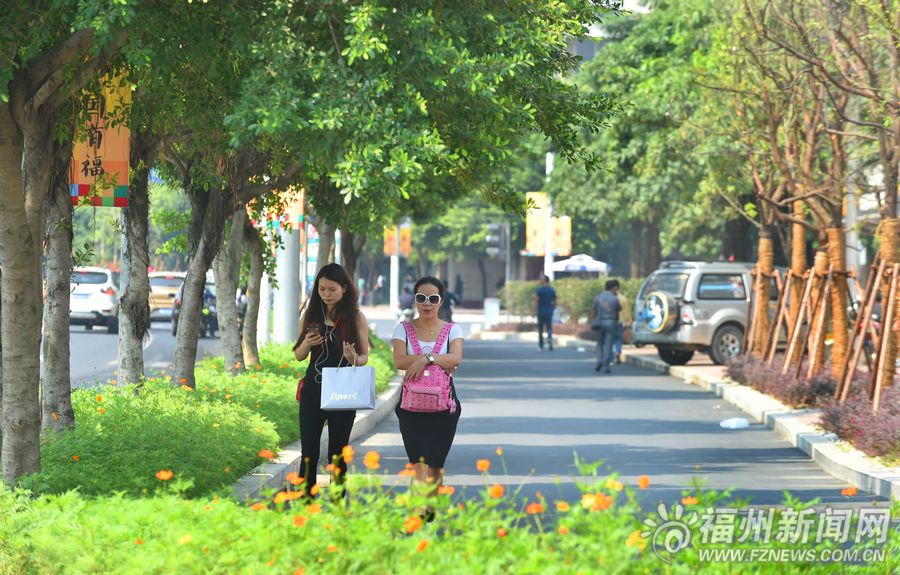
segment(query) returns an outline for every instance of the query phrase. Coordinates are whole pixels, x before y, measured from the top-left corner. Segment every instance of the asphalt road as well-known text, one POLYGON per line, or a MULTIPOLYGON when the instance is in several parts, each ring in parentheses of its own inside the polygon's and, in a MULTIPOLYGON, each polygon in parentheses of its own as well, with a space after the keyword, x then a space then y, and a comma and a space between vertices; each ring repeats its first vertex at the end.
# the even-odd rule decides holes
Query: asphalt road
MULTIPOLYGON (((105 329, 96 328, 88 332, 83 326, 70 326, 71 343, 70 366, 73 387, 84 387, 106 382, 110 379, 115 378, 118 364, 118 336, 107 334, 105 329)), ((174 358, 175 336, 171 335, 171 323, 166 322, 152 322, 149 336, 144 339, 145 374, 156 375, 162 370, 170 370, 174 358)), ((217 338, 211 339, 199 339, 199 356, 221 354, 221 341, 217 338)))
MULTIPOLYGON (((585 461, 605 460, 602 470, 619 472, 622 482, 634 486, 639 475, 651 476, 651 488, 640 493, 643 505, 680 501, 681 493, 697 478, 716 490, 732 489, 735 497, 749 498, 751 504, 770 505, 782 503, 785 489, 805 501, 819 497, 823 503, 854 506, 873 501, 871 495, 861 491, 850 501, 839 493, 847 485, 831 476, 772 431, 756 423, 743 430, 723 430, 718 422, 730 417, 744 417, 743 413, 717 396, 671 377, 629 366, 614 366, 613 375, 595 374, 592 350, 582 354, 568 347, 540 354, 532 343, 475 341, 465 343, 463 364, 455 379, 463 410, 456 437, 446 465, 446 484, 474 489, 486 482, 475 468, 476 459, 490 458, 494 480, 512 489, 524 483, 523 494, 539 491, 550 499, 580 497, 572 477, 580 475, 574 463, 575 452, 585 461), (502 446, 506 472, 494 451, 502 446)), ((372 449, 379 451, 393 483, 407 483, 394 474, 407 463, 396 418, 392 413, 369 435, 356 442, 359 456, 372 449)))

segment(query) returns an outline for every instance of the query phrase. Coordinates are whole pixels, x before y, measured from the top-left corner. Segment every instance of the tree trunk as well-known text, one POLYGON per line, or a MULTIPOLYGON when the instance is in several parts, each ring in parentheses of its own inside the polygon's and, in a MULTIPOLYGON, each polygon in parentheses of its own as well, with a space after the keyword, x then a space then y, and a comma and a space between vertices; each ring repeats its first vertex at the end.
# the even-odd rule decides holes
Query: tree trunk
POLYGON ((765 226, 760 232, 758 248, 759 252, 758 261, 756 268, 757 272, 754 306, 754 340, 750 343, 753 354, 760 358, 764 352, 770 331, 769 304, 771 292, 770 278, 774 270, 774 245, 771 226, 765 226))
POLYGON ((149 182, 150 168, 158 151, 159 139, 149 133, 136 131, 132 132, 130 158, 131 182, 128 205, 124 210, 124 231, 126 238, 126 248, 124 256, 127 263, 128 278, 125 291, 119 301, 119 331, 118 344, 119 366, 119 382, 123 384, 138 384, 144 375, 143 341, 150 328, 149 294, 150 290, 148 275, 149 257, 149 182))
POLYGON ((341 230, 341 246, 342 264, 352 279, 356 276, 357 263, 367 238, 365 234, 358 234, 345 230, 341 230))
POLYGON ((832 326, 832 349, 831 353, 832 373, 836 380, 840 381, 849 343, 849 321, 847 309, 849 301, 849 295, 846 275, 846 261, 845 238, 842 228, 829 228, 827 232, 828 238, 828 256, 834 275, 832 290, 831 308, 832 326))
POLYGON ((335 227, 329 224, 320 218, 316 226, 319 236, 319 242, 317 260, 316 272, 329 263, 333 262, 333 256, 335 240, 335 227))
MULTIPOLYGON (((792 227, 791 246, 791 269, 794 279, 791 286, 788 331, 790 341, 790 335, 797 324, 804 285, 802 279, 807 267, 806 246, 805 229, 802 225, 794 223, 792 227)), ((793 204, 793 218, 804 219, 803 203, 796 200, 793 204)))
MULTIPOLYGON (((809 373, 817 374, 823 369, 825 358, 825 338, 818 325, 816 308, 819 304, 819 291, 826 282, 826 277, 828 270, 828 255, 823 251, 817 251, 814 260, 814 269, 816 276, 813 285, 811 307, 813 313, 810 319, 810 327, 811 331, 809 338, 808 356, 811 363, 809 373)), ((823 302, 824 308, 827 313, 827 302, 823 302)), ((821 330, 826 329, 823 322, 821 330)))
POLYGON ((10 484, 22 475, 40 471, 40 346, 42 315, 41 257, 41 238, 43 231, 44 202, 49 192, 53 138, 50 115, 41 110, 24 110, 23 87, 15 79, 11 83, 9 104, 0 104, 0 182, 4 183, 0 191, 0 259, 3 263, 2 287, 0 291, 0 306, 16 312, 3 315, 0 336, 5 343, 2 352, 3 405, 2 422, 3 433, 2 458, 3 479, 10 484), (13 114, 20 119, 21 131, 13 120, 13 114))
POLYGON ((184 285, 182 304, 178 321, 173 378, 174 384, 195 387, 195 376, 194 371, 196 360, 206 274, 221 245, 226 215, 230 197, 221 188, 211 188, 207 191, 200 189, 192 190, 186 184, 192 204, 191 222, 189 228, 189 243, 191 253, 184 285))
POLYGON ((230 233, 227 241, 219 250, 213 262, 217 293, 217 311, 225 368, 234 374, 244 371, 243 354, 235 299, 243 249, 244 223, 246 219, 246 210, 241 206, 234 212, 230 233))
POLYGON ((247 294, 248 302, 244 320, 242 342, 244 363, 247 367, 260 364, 257 336, 258 319, 261 300, 260 301, 261 282, 264 270, 264 264, 262 248, 263 244, 258 231, 249 222, 245 222, 244 229, 244 240, 249 255, 250 265, 247 294))
POLYGON ((632 242, 631 247, 630 270, 630 274, 632 278, 636 278, 641 277, 641 272, 643 268, 643 263, 642 263, 644 251, 643 248, 643 223, 637 220, 632 220, 631 224, 632 242))
POLYGON ((46 210, 46 293, 44 305, 43 338, 43 376, 41 381, 42 429, 59 432, 76 425, 71 400, 70 346, 70 288, 73 238, 72 217, 73 208, 68 184, 72 145, 67 143, 58 150, 54 162, 54 175, 46 210))
MULTIPOLYGON (((889 265, 900 262, 900 219, 893 217, 882 221, 879 227, 880 253, 881 259, 889 265)), ((884 361, 883 386, 889 386, 893 384, 897 351, 897 336, 891 325, 886 324, 886 318, 882 317, 882 337, 888 338, 882 348, 885 355, 884 361)), ((884 314, 888 308, 888 303, 890 287, 890 281, 884 281, 882 289, 882 309, 884 314)))
MULTIPOLYGON (((487 277, 483 258, 478 258, 477 260, 479 269, 482 288, 482 298, 484 299, 488 297, 487 277)), ((445 284, 449 285, 449 280, 445 284)))
POLYGON ((643 264, 641 277, 645 277, 657 269, 661 261, 661 254, 660 231, 656 222, 646 222, 644 225, 644 233, 646 250, 642 262, 643 264))

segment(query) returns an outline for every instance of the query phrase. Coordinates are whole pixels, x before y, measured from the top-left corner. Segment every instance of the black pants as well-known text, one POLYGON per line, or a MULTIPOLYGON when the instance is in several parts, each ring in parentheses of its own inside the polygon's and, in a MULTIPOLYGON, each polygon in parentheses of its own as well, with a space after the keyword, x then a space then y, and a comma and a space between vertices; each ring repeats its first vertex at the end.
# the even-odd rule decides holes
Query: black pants
POLYGON ((552 351, 553 346, 552 339, 552 331, 553 315, 552 314, 538 314, 537 319, 539 342, 539 346, 542 350, 544 346, 544 332, 546 331, 549 347, 552 351))
POLYGON ((301 472, 305 479, 304 488, 310 491, 317 480, 317 468, 320 457, 321 436, 325 422, 328 422, 329 435, 328 446, 328 463, 333 463, 336 455, 340 473, 335 476, 335 481, 342 482, 347 470, 347 465, 341 456, 343 447, 349 444, 350 436, 356 412, 352 411, 324 411, 320 409, 320 399, 319 394, 306 392, 311 391, 304 388, 300 408, 300 423, 302 458, 301 472))

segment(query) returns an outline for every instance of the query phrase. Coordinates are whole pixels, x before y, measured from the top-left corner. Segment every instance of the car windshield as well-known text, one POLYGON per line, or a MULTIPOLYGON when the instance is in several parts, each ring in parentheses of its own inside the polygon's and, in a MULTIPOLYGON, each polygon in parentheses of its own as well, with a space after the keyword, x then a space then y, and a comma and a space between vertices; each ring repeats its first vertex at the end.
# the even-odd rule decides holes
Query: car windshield
POLYGON ((683 296, 688 277, 688 273, 670 273, 672 272, 660 273, 657 272, 650 275, 645 282, 640 292, 639 299, 642 299, 652 292, 657 291, 662 291, 668 293, 677 298, 683 296))
POLYGON ((74 271, 71 278, 71 283, 84 284, 105 284, 108 280, 108 274, 102 272, 74 271))
POLYGON ((172 287, 177 288, 182 284, 183 280, 182 278, 175 276, 157 276, 149 278, 150 286, 153 287, 172 287))

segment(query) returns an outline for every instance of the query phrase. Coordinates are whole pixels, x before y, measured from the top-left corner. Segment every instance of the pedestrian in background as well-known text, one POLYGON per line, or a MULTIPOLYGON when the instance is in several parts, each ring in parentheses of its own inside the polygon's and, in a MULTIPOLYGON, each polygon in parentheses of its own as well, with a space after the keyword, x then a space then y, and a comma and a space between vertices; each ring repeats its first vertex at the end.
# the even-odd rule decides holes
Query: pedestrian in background
POLYGON ((449 286, 447 282, 443 282, 442 299, 438 315, 441 320, 447 322, 452 322, 453 306, 460 304, 460 299, 453 292, 449 291, 449 286))
POLYGON ((548 276, 542 276, 541 284, 536 291, 534 301, 533 310, 536 314, 537 318, 538 340, 538 350, 543 352, 544 344, 544 333, 546 332, 549 351, 553 352, 552 330, 553 316, 556 305, 557 295, 553 287, 550 286, 550 280, 548 276))
POLYGON ((624 337, 625 332, 631 324, 633 320, 632 309, 629 300, 618 290, 615 292, 620 304, 620 312, 616 330, 614 343, 615 361, 618 364, 623 362, 621 357, 624 337))
POLYGON ((591 325, 592 329, 598 332, 598 338, 596 351, 597 355, 597 364, 594 371, 609 373, 613 358, 613 344, 621 309, 621 305, 617 296, 619 285, 618 280, 608 280, 605 285, 605 291, 597 295, 592 303, 591 325))

